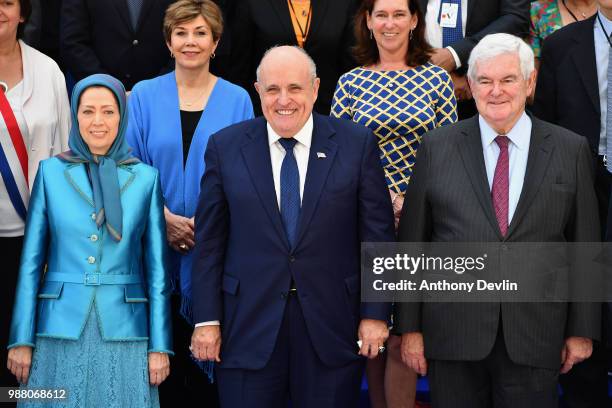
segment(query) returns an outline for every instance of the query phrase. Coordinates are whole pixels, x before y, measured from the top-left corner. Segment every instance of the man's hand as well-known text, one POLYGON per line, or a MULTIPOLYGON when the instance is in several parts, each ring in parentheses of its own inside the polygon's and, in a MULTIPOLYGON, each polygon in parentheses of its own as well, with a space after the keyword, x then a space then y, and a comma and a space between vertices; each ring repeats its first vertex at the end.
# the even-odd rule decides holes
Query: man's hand
POLYGON ((564 374, 570 371, 574 365, 583 361, 590 357, 592 353, 592 339, 581 337, 570 337, 565 340, 565 344, 562 350, 561 359, 562 366, 560 372, 564 374))
POLYGON ((454 58, 451 52, 446 48, 434 48, 433 52, 430 59, 430 62, 441 67, 450 73, 456 69, 456 66, 454 58))
POLYGON ((455 94, 457 100, 467 100, 472 99, 472 95, 470 87, 466 77, 462 75, 459 75, 455 73, 451 73, 451 78, 453 82, 455 94))
POLYGON ((195 358, 199 360, 220 362, 221 335, 220 326, 218 325, 209 325, 207 326, 201 326, 195 328, 192 336, 190 349, 195 358))
POLYGON ((166 229, 168 244, 175 250, 181 253, 185 253, 192 249, 195 244, 194 231, 194 218, 187 218, 173 213, 165 207, 164 209, 164 213, 167 229, 166 229))
POLYGON ((421 375, 427 375, 427 362, 424 355, 424 343, 422 333, 418 332, 402 333, 401 350, 402 361, 410 368, 421 375))
POLYGON ((168 376, 170 372, 170 363, 168 353, 153 352, 148 353, 148 362, 149 376, 150 384, 154 386, 159 386, 168 376))
POLYGON ((379 347, 383 346, 389 335, 389 331, 386 322, 382 320, 368 319, 362 319, 359 326, 358 333, 358 337, 361 342, 359 354, 368 358, 372 359, 376 358, 379 352, 379 347))
POLYGON ((27 384, 32 360, 32 347, 26 346, 19 346, 10 349, 8 352, 7 368, 15 375, 19 383, 27 384))

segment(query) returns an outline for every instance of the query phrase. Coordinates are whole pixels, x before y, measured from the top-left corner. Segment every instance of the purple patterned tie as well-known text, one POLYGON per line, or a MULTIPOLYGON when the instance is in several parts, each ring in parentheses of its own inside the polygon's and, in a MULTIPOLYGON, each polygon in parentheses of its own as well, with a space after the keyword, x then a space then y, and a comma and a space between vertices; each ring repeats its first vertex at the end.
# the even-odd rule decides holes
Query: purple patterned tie
POLYGON ((507 136, 497 136, 494 141, 499 145, 500 151, 495 170, 491 193, 496 216, 500 230, 503 236, 506 236, 508 228, 509 187, 509 164, 508 145, 509 141, 507 136))

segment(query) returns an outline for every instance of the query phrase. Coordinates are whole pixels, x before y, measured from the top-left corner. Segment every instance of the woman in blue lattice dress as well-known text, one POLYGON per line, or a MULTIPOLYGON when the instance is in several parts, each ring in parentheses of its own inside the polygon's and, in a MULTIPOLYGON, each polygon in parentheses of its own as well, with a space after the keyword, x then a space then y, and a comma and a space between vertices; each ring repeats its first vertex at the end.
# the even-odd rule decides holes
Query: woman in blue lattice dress
MULTIPOLYGON (((443 69, 429 62, 431 48, 425 39, 425 20, 416 0, 364 0, 355 18, 356 45, 353 54, 360 66, 342 75, 338 81, 330 115, 354 121, 370 128, 378 139, 381 160, 394 210, 397 224, 403 203, 403 196, 409 181, 421 139, 428 131, 457 121, 456 100, 450 75, 443 69)), ((373 407, 402 405, 414 404, 416 374, 402 365, 399 349, 400 336, 390 336, 388 343, 389 354, 386 362, 381 358, 369 363, 367 369, 371 400, 373 407)))

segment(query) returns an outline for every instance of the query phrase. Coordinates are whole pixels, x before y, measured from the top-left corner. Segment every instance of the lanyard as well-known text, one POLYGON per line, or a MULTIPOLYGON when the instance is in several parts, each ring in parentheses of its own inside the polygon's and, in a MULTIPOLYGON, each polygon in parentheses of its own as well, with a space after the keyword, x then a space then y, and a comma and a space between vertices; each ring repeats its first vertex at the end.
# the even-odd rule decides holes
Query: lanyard
POLYGON ((611 40, 609 35, 606 31, 604 27, 600 17, 599 12, 597 13, 597 17, 599 24, 600 28, 611 47, 612 47, 612 40, 611 40))
POLYGON ((301 23, 300 25, 299 19, 295 11, 293 4, 291 0, 288 0, 289 5, 294 16, 299 30, 301 35, 302 35, 302 42, 305 43, 308 35, 310 27, 309 28, 312 11, 312 1, 310 4, 309 10, 306 21, 305 28, 302 28, 301 23))

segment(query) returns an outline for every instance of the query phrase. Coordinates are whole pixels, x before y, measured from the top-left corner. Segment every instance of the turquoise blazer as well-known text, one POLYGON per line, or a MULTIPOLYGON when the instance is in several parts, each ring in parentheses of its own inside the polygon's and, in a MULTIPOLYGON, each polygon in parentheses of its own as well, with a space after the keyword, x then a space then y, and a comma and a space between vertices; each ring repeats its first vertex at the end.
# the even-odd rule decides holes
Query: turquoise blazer
POLYGON ((120 242, 113 241, 105 227, 98 229, 95 222, 93 195, 85 165, 64 162, 56 157, 41 162, 34 184, 29 206, 24 243, 10 334, 9 348, 24 345, 35 347, 35 336, 69 339, 79 339, 91 309, 95 306, 102 338, 108 341, 148 340, 149 351, 171 353, 170 283, 166 268, 167 252, 162 194, 157 170, 143 163, 118 166, 118 173, 123 213, 123 235, 120 242))

